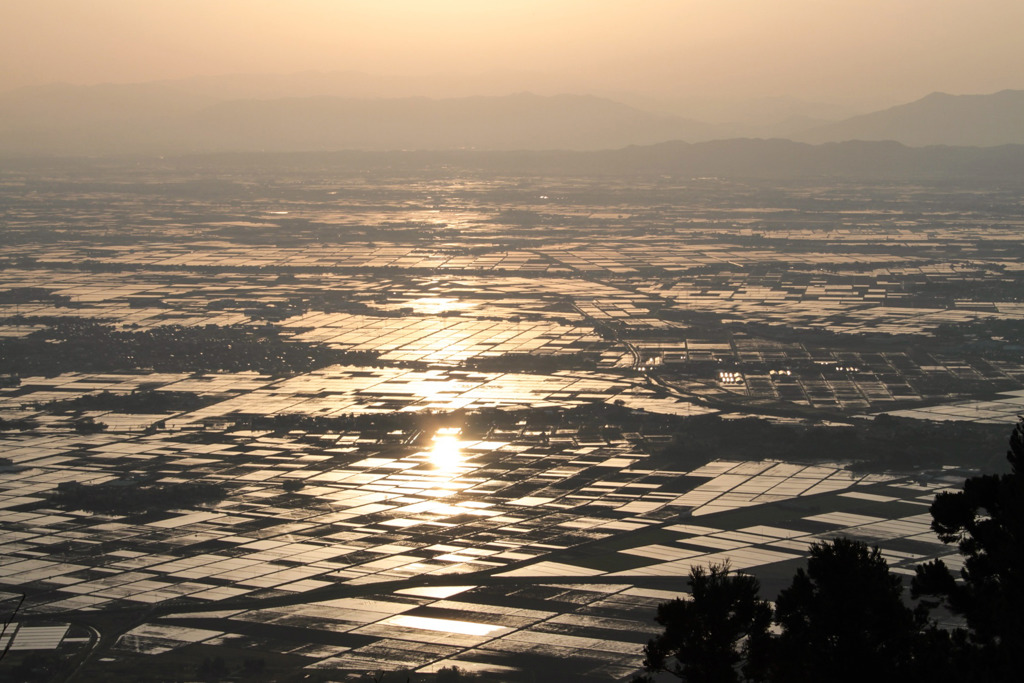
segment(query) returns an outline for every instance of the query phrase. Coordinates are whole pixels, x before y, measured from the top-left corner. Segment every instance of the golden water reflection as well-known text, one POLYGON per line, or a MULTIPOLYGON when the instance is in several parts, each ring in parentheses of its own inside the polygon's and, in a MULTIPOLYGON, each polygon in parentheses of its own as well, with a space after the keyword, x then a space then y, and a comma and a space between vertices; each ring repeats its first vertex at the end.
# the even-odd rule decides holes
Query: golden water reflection
POLYGON ((479 306, 477 302, 448 297, 424 297, 404 302, 404 306, 412 308, 415 313, 430 315, 435 315, 446 312, 466 310, 479 306))
POLYGON ((408 628, 435 631, 468 636, 485 636, 497 631, 508 630, 501 626, 476 622, 404 615, 400 615, 386 619, 386 623, 408 628))

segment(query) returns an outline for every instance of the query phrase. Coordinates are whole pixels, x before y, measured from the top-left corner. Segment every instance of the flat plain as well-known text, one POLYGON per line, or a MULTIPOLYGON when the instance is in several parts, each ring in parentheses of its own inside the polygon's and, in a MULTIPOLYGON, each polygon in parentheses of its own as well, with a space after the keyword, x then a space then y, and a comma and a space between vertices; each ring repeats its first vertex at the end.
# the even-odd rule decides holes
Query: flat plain
POLYGON ((516 176, 445 166, 364 168, 326 156, 23 163, 0 172, 0 419, 0 587, 10 668, 31 652, 57 652, 79 681, 188 679, 216 658, 245 680, 359 680, 378 671, 430 674, 451 666, 498 680, 531 680, 537 670, 564 672, 568 680, 620 680, 639 670, 657 603, 683 593, 690 567, 725 561, 760 578, 767 594, 783 587, 813 542, 841 534, 875 543, 898 574, 936 556, 957 568, 959 556, 931 533, 928 506, 936 492, 956 487, 973 471, 995 468, 1024 399, 1024 208, 1015 187, 672 177, 516 176))

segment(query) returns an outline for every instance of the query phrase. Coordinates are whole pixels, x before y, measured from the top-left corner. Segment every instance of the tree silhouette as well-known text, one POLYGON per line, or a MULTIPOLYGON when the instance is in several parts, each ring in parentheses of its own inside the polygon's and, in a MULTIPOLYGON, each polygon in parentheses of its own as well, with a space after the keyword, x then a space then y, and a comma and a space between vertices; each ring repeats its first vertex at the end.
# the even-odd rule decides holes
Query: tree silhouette
POLYGON ((940 493, 931 506, 932 528, 943 542, 957 544, 965 562, 958 581, 940 559, 918 566, 911 597, 940 597, 951 611, 965 617, 967 628, 947 630, 929 621, 928 612, 939 604, 936 600, 922 600, 915 610, 904 601, 901 577, 892 574, 878 549, 845 537, 811 545, 806 569, 798 569, 790 586, 780 593, 773 613, 778 635, 770 635, 771 607, 759 598, 757 579, 731 573, 726 565, 693 568, 690 573, 691 600, 676 600, 659 605, 656 620, 665 630, 644 647, 646 675, 634 680, 651 681, 651 674, 666 672, 691 683, 752 681, 860 683, 873 677, 915 683, 1019 680, 1019 653, 1024 652, 1024 416, 1013 430, 1007 455, 1010 473, 968 478, 961 491, 940 493))
MULTIPOLYGON (((677 599, 658 605, 656 621, 665 628, 660 635, 650 641, 644 649, 645 656, 644 667, 649 673, 668 672, 687 682, 698 683, 725 683, 759 678, 763 667, 763 654, 771 619, 771 606, 758 597, 759 583, 755 577, 731 573, 727 564, 707 567, 692 567, 689 578, 692 600, 677 599)), ((652 680, 646 676, 636 680, 652 680)))
POLYGON ((222 657, 217 657, 209 658, 203 660, 197 668, 197 676, 204 681, 216 681, 221 680, 227 676, 229 672, 228 668, 222 657))
POLYGON ((1011 471, 1007 474, 977 476, 966 480, 962 491, 940 493, 931 506, 932 528, 944 543, 956 543, 965 559, 960 581, 956 580, 942 561, 938 560, 919 566, 912 587, 913 596, 928 595, 944 598, 949 609, 965 618, 969 629, 969 641, 979 649, 970 666, 979 678, 991 680, 1012 680, 1019 672, 1019 659, 1024 643, 1024 471, 1024 418, 1020 418, 1011 436, 1007 456, 1011 471))
POLYGON ((776 606, 775 620, 783 630, 773 643, 771 680, 780 682, 807 681, 860 682, 884 673, 894 679, 909 677, 923 622, 903 601, 901 577, 890 574, 887 564, 877 548, 869 549, 865 543, 843 538, 811 545, 807 569, 799 569, 789 587, 780 593, 776 606))

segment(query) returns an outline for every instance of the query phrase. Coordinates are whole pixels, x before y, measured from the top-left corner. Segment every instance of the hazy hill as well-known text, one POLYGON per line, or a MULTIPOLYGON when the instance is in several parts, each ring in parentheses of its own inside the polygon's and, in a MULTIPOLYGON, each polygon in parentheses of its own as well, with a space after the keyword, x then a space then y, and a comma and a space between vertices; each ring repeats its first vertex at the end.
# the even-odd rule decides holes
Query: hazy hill
POLYGON ((432 98, 353 98, 332 96, 218 100, 212 91, 181 82, 147 84, 25 89, 0 98, 0 152, 27 154, 110 154, 239 151, 302 151, 478 148, 496 150, 525 149, 603 149, 675 139, 698 140, 714 137, 712 126, 674 116, 653 114, 606 99, 590 96, 522 94, 498 97, 432 98))
POLYGON ((200 147, 211 149, 324 150, 353 149, 439 149, 470 148, 494 150, 527 149, 599 149, 658 142, 670 139, 703 139, 710 127, 676 117, 655 115, 605 99, 588 96, 561 95, 546 97, 526 93, 501 97, 474 97, 447 99, 409 98, 392 99, 296 98, 268 101, 238 101, 222 103, 201 111, 187 123, 200 147))
POLYGON ((778 139, 733 139, 692 144, 673 142, 594 154, 603 158, 602 165, 634 170, 643 169, 679 175, 765 178, 786 178, 927 179, 951 178, 1019 181, 1024 178, 1024 145, 1010 145, 995 147, 951 147, 947 146, 913 147, 890 141, 851 141, 815 145, 778 139))
MULTIPOLYGON (((989 147, 910 147, 894 142, 859 141, 814 145, 786 140, 734 139, 696 143, 672 142, 599 151, 534 150, 506 151, 448 150, 434 151, 363 151, 283 153, 225 153, 168 157, 161 162, 183 169, 216 167, 244 173, 301 167, 322 169, 326 173, 380 173, 383 177, 404 178, 436 173, 438 168, 476 173, 533 177, 559 176, 587 177, 604 176, 626 184, 632 176, 646 182, 666 176, 711 180, 722 178, 779 180, 799 179, 820 184, 843 179, 868 182, 911 181, 946 183, 955 182, 959 187, 982 186, 1020 187, 1024 182, 1024 145, 989 147)), ((88 160, 25 160, 29 165, 88 163, 88 160)))
MULTIPOLYGON (((785 99, 752 103, 748 119, 730 124, 707 124, 671 113, 656 113, 597 96, 520 94, 438 98, 418 97, 383 97, 379 93, 417 90, 409 83, 352 72, 312 73, 209 77, 146 83, 85 86, 55 85, 26 88, 0 94, 0 153, 62 155, 156 154, 265 151, 274 152, 360 150, 596 150, 648 145, 669 141, 698 142, 739 136, 785 138, 814 143, 860 140, 892 140, 908 145, 992 146, 1024 143, 1024 91, 1004 91, 990 95, 954 96, 937 93, 911 103, 826 125, 798 112, 825 109, 785 99)), ((446 90, 473 89, 483 92, 491 89, 469 82, 448 84, 446 90)), ((774 162, 785 165, 790 150, 775 143, 762 143, 784 156, 774 162)), ((726 145, 715 149, 728 157, 732 148, 726 145)), ((674 111, 684 111, 685 102, 676 102, 674 111)), ((750 154, 757 145, 748 142, 744 147, 750 154)))
POLYGON ((466 156, 462 163, 508 172, 628 175, 670 175, 674 176, 779 179, 805 178, 823 181, 842 178, 868 181, 913 179, 1019 183, 1024 181, 1024 145, 1012 145, 982 148, 936 146, 920 148, 884 141, 855 141, 814 145, 778 139, 733 139, 696 143, 670 142, 647 146, 635 146, 617 150, 575 153, 516 153, 466 156))
POLYGON ((1009 144, 1024 144, 1024 91, 1005 90, 997 93, 986 95, 954 95, 934 93, 914 102, 851 118, 837 123, 815 127, 792 137, 798 140, 815 143, 851 140, 892 140, 915 146, 935 145, 990 146, 1009 144))

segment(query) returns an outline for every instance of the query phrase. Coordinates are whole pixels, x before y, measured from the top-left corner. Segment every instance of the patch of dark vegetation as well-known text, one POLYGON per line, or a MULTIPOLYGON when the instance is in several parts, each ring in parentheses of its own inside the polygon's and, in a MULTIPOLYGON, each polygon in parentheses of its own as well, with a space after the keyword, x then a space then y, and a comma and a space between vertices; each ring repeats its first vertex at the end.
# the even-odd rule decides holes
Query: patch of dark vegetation
POLYGON ((716 458, 773 459, 802 462, 851 461, 850 469, 865 471, 887 470, 902 471, 951 465, 975 467, 991 466, 992 452, 997 452, 1005 437, 1005 425, 979 424, 961 421, 933 422, 881 415, 872 420, 856 420, 849 426, 824 426, 801 423, 776 423, 759 418, 725 419, 716 414, 689 418, 677 441, 656 454, 660 459, 688 461, 712 453, 716 458))
POLYGON ((447 667, 443 667, 438 670, 435 676, 435 683, 457 683, 461 681, 468 681, 476 679, 477 677, 455 665, 447 667))
POLYGON ((106 423, 96 421, 92 416, 84 416, 73 421, 73 427, 76 432, 80 434, 92 434, 104 431, 109 427, 106 423))
POLYGON ((39 375, 52 376, 67 372, 119 372, 143 369, 161 372, 230 372, 253 371, 270 374, 291 374, 339 363, 361 365, 372 364, 379 355, 376 351, 344 351, 286 340, 273 328, 225 327, 212 326, 200 327, 165 326, 147 330, 120 330, 91 321, 65 320, 45 330, 36 331, 23 338, 0 340, 0 373, 23 376, 39 375))
POLYGON ((964 323, 946 323, 939 325, 936 331, 936 337, 953 342, 977 346, 980 350, 984 350, 994 343, 1014 346, 1018 354, 1024 345, 1024 320, 1002 319, 987 319, 964 323))
POLYGON ((70 296, 56 294, 49 290, 41 288, 31 287, 19 287, 0 292, 0 304, 43 303, 51 303, 57 306, 66 306, 72 301, 70 296))
POLYGON ((216 396, 203 396, 192 392, 156 391, 145 390, 124 394, 117 394, 106 391, 95 394, 90 394, 70 399, 57 399, 34 407, 49 413, 62 413, 82 411, 110 411, 131 414, 148 414, 196 410, 219 400, 216 396))
POLYGON ((24 655, 10 673, 12 681, 23 681, 27 683, 58 680, 61 674, 66 675, 69 667, 68 661, 55 651, 33 651, 24 655))
POLYGON ((86 320, 98 324, 111 324, 111 319, 94 317, 90 318, 59 316, 37 315, 26 315, 18 314, 16 315, 0 318, 0 325, 19 326, 54 326, 63 324, 71 320, 86 320))
POLYGON ((340 415, 328 417, 293 414, 271 415, 235 415, 233 429, 268 430, 281 435, 295 430, 315 434, 359 431, 364 437, 384 439, 391 433, 431 432, 441 427, 460 427, 464 436, 472 438, 525 438, 533 432, 535 441, 556 449, 560 431, 579 441, 614 441, 627 438, 650 452, 652 465, 670 468, 697 467, 713 459, 774 459, 809 463, 848 462, 853 471, 909 471, 945 466, 992 467, 991 456, 1004 440, 1005 426, 958 421, 934 422, 882 415, 870 420, 853 420, 849 425, 827 426, 811 420, 782 422, 753 417, 731 419, 718 414, 687 417, 634 410, 623 406, 598 402, 569 409, 546 408, 507 410, 492 408, 447 413, 409 412, 340 415))
POLYGON ((227 487, 222 484, 203 482, 189 482, 158 484, 146 484, 130 480, 119 480, 95 485, 85 485, 75 482, 63 482, 49 496, 49 502, 56 507, 67 510, 83 510, 88 512, 104 514, 133 514, 193 507, 221 501, 227 494, 227 487))
POLYGON ((544 374, 562 370, 596 370, 599 358, 597 354, 581 352, 578 353, 550 355, 508 354, 498 356, 488 356, 469 359, 465 362, 465 367, 474 370, 484 372, 528 372, 544 374))
POLYGON ((7 431, 28 431, 38 427, 38 423, 34 420, 30 418, 25 418, 10 420, 0 417, 0 432, 7 431))
MULTIPOLYGON (((400 317, 409 313, 412 309, 406 309, 393 311, 374 308, 364 301, 352 299, 352 292, 342 291, 328 291, 291 297, 288 301, 278 302, 267 302, 257 299, 229 298, 213 300, 207 303, 207 309, 212 311, 235 310, 257 320, 278 321, 313 310, 328 313, 340 312, 385 317, 400 317)), ((277 279, 283 283, 290 283, 289 275, 293 279, 295 274, 284 272, 277 279)))
POLYGON ((395 431, 431 430, 441 427, 457 427, 464 424, 467 416, 463 411, 455 411, 451 413, 415 412, 395 412, 387 413, 353 414, 331 416, 321 416, 297 414, 255 415, 235 415, 233 429, 264 430, 282 434, 294 431, 317 433, 359 431, 369 437, 395 431))
POLYGON ((637 411, 621 406, 602 403, 595 403, 568 409, 547 408, 508 410, 493 408, 436 413, 431 411, 349 414, 322 416, 295 414, 264 415, 260 414, 238 414, 234 416, 233 429, 265 430, 280 434, 297 431, 319 434, 333 432, 357 431, 370 438, 393 432, 431 431, 441 427, 459 427, 465 436, 484 438, 495 431, 539 430, 550 435, 560 429, 577 430, 585 436, 601 439, 612 436, 618 437, 622 432, 638 432, 644 434, 670 434, 681 430, 687 418, 677 416, 637 411))

